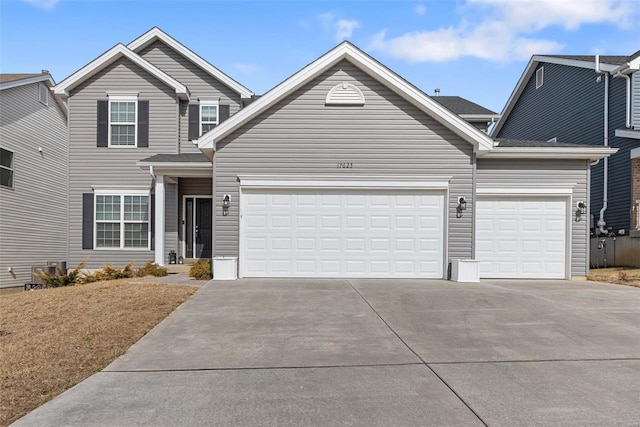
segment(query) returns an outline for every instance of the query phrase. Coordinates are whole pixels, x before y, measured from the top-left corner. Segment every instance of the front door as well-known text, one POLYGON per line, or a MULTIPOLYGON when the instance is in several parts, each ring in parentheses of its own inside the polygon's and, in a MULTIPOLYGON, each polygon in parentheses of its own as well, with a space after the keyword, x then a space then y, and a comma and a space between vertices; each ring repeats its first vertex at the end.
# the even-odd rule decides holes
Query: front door
POLYGON ((211 258, 212 254, 212 198, 192 197, 187 196, 185 199, 185 258, 211 258))

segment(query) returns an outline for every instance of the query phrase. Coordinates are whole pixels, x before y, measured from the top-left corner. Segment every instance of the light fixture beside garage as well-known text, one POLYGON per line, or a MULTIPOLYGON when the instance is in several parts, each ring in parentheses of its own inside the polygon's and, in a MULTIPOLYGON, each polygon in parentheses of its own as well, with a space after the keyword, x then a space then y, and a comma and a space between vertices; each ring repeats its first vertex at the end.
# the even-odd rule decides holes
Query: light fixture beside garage
POLYGON ((222 212, 223 216, 227 216, 229 212, 230 204, 230 196, 229 194, 225 194, 223 197, 222 208, 222 212))
POLYGON ((458 204, 456 210, 456 216, 457 218, 461 218, 463 216, 462 212, 467 209, 466 208, 466 200, 464 196, 460 196, 458 199, 458 204))
POLYGON ((582 201, 578 201, 576 204, 576 220, 577 222, 581 221, 581 217, 586 214, 587 210, 586 202, 582 201))

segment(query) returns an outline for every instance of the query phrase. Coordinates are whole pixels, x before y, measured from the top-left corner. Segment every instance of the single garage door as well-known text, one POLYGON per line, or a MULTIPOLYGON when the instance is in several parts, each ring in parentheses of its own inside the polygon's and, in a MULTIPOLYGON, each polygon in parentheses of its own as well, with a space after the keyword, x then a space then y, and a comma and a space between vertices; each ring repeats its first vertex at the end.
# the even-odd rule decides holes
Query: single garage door
POLYGON ((566 229, 567 225, 566 198, 517 197, 487 198, 482 197, 477 199, 476 240, 476 257, 480 262, 480 278, 565 278, 566 254, 566 229))
POLYGON ((240 274, 244 277, 345 277, 360 278, 411 277, 442 278, 444 250, 444 191, 365 190, 283 189, 243 189, 241 204, 240 235, 240 274))

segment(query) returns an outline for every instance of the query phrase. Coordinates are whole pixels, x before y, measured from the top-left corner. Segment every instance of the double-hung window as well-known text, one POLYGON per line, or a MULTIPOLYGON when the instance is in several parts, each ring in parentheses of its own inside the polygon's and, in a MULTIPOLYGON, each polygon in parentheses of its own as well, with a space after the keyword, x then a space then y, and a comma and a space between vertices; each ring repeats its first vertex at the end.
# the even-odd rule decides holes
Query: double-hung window
POLYGON ((206 101, 200 100, 200 135, 201 135, 209 131, 219 123, 218 105, 218 101, 206 101))
POLYGON ((13 188, 14 162, 14 152, 1 148, 0 149, 0 186, 8 187, 9 188, 13 188))
POLYGON ((109 95, 109 146, 116 147, 136 147, 137 135, 137 96, 113 96, 109 95))
POLYGON ((96 193, 95 198, 95 248, 108 249, 150 249, 150 244, 149 203, 150 199, 148 194, 121 192, 96 193))

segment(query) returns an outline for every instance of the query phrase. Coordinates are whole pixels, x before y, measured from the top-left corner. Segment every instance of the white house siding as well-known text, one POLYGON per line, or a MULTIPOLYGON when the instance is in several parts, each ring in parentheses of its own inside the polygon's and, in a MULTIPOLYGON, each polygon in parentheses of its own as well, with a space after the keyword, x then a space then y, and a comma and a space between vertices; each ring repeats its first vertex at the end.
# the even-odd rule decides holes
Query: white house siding
POLYGON ((588 253, 587 252, 589 219, 589 214, 583 216, 581 221, 575 221, 575 205, 577 201, 588 201, 588 190, 589 168, 588 160, 490 160, 478 159, 476 181, 478 189, 487 188, 495 189, 508 187, 523 188, 534 186, 538 188, 569 187, 573 183, 572 204, 569 213, 571 217, 571 276, 585 276, 587 272, 588 253))
MULTIPOLYGON (((235 114, 240 108, 241 99, 239 94, 231 89, 184 57, 160 41, 156 41, 144 49, 139 53, 142 57, 188 87, 191 95, 191 103, 197 103, 200 96, 220 97, 220 104, 230 105, 230 115, 235 114)), ((188 140, 188 113, 187 102, 183 101, 180 114, 180 152, 186 153, 199 152, 198 148, 188 140)))
POLYGON ((48 106, 39 102, 39 84, 35 83, 0 91, 0 147, 14 152, 14 189, 0 187, 0 288, 19 286, 31 281, 31 265, 43 265, 48 261, 65 261, 67 257, 67 215, 68 211, 67 194, 68 181, 67 174, 68 160, 66 118, 60 107, 50 94, 48 106), (14 271, 8 272, 9 266, 14 271))
MULTIPOLYGON (((92 185, 110 186, 117 188, 129 186, 152 187, 152 178, 148 171, 141 170, 135 162, 159 153, 176 154, 178 137, 177 131, 178 100, 174 90, 126 59, 119 59, 71 91, 69 102, 69 129, 70 151, 69 163, 70 191, 69 237, 70 267, 89 257, 87 268, 97 268, 107 263, 121 266, 132 260, 143 262, 154 259, 154 252, 150 250, 82 250, 82 194, 92 192, 92 185), (139 100, 149 100, 149 148, 96 148, 97 110, 97 100, 107 100, 107 92, 137 92, 139 100)), ((168 186, 166 203, 175 200, 175 191, 168 186)), ((176 237, 168 235, 169 240, 176 237)), ((172 233, 168 227, 167 232, 172 233)))
POLYGON ((342 174, 346 177, 361 175, 429 175, 452 176, 449 188, 448 242, 450 258, 470 258, 472 251, 472 204, 462 218, 456 218, 457 197, 462 196, 470 198, 472 194, 472 145, 458 137, 443 125, 423 113, 386 87, 347 61, 343 61, 330 69, 236 131, 220 143, 214 159, 216 163, 216 187, 214 191, 216 255, 237 256, 239 239, 238 226, 238 174, 299 174, 303 179, 305 175, 342 174), (353 83, 362 90, 366 101, 365 106, 325 106, 325 98, 329 90, 342 81, 353 83), (229 215, 223 216, 219 208, 224 194, 230 194, 232 199, 229 215), (348 169, 337 168, 337 162, 352 162, 353 168, 348 169))

